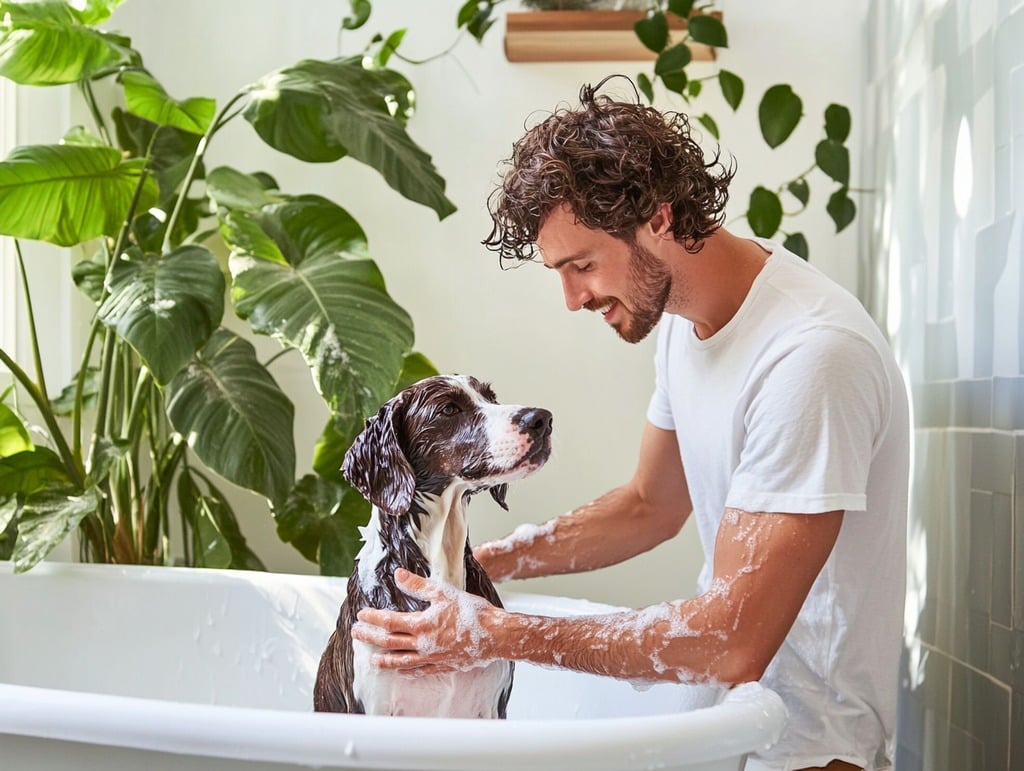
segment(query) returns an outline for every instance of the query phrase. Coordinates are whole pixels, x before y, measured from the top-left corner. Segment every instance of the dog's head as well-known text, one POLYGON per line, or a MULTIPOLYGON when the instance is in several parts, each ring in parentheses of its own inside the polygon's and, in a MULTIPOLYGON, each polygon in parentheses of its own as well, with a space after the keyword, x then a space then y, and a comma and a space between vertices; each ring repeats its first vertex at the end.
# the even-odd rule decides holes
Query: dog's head
POLYGON ((368 419, 365 427, 346 454, 341 470, 346 479, 372 503, 388 514, 402 514, 410 509, 416 492, 439 494, 454 481, 463 480, 469 493, 487 489, 504 509, 508 483, 522 478, 542 467, 551 453, 552 414, 545 409, 499 404, 490 386, 470 376, 434 376, 415 383, 383 405, 377 415, 368 419))

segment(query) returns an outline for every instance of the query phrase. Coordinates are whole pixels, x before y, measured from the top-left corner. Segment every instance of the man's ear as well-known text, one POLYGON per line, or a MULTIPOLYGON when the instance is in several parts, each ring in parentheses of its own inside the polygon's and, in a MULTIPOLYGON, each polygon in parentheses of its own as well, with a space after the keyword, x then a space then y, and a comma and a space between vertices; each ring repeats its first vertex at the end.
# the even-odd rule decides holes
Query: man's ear
POLYGON ((646 226, 650 228, 650 234, 656 238, 674 238, 672 227, 673 223, 673 216, 671 205, 667 203, 662 203, 647 223, 646 226))

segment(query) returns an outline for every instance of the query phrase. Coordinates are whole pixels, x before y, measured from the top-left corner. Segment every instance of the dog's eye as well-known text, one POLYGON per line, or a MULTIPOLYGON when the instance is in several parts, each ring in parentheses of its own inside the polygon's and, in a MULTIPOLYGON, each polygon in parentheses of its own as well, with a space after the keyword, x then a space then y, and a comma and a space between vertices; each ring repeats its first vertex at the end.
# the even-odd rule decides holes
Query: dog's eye
POLYGON ((449 416, 453 416, 461 412, 461 408, 457 404, 453 402, 448 402, 441 407, 440 412, 442 415, 449 416))

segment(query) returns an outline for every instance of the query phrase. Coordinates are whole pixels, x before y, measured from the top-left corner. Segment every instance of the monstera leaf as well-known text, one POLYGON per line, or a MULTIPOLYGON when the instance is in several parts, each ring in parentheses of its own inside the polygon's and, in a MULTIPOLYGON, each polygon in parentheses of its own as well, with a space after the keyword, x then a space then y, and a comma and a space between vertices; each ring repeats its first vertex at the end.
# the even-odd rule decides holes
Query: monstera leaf
POLYGON ((94 29, 87 25, 103 22, 122 0, 103 2, 95 0, 84 4, 85 10, 77 10, 67 3, 56 0, 29 3, 0 2, 0 19, 6 18, 7 23, 0 27, 0 75, 22 85, 46 86, 73 83, 118 66, 139 63, 140 57, 132 48, 128 38, 94 29))
POLYGON ((187 439, 192 449, 205 465, 233 483, 262 494, 273 501, 284 499, 293 484, 295 475, 294 407, 265 368, 257 359, 253 345, 227 330, 219 328, 168 386, 167 411, 174 429, 187 439))
POLYGON ((284 504, 274 509, 278 535, 284 541, 291 544, 310 561, 318 562, 323 575, 348 575, 352 571, 355 557, 360 547, 359 527, 368 521, 371 508, 361 495, 344 482, 325 479, 315 475, 306 475, 295 487, 284 504))
POLYGON ((223 314, 224 278, 214 256, 206 248, 196 245, 187 245, 165 255, 142 255, 136 250, 116 262, 110 276, 111 292, 99 310, 100 320, 130 343, 151 370, 157 382, 163 386, 188 363, 197 349, 219 325, 223 314))
POLYGON ((297 348, 310 366, 316 386, 333 415, 361 421, 391 395, 413 341, 412 323, 407 313, 389 297, 377 266, 365 257, 365 239, 360 228, 343 209, 318 196, 304 196, 282 204, 272 204, 254 213, 236 211, 225 214, 221 233, 233 250, 229 262, 233 279, 232 298, 237 314, 248 320, 256 333, 271 335, 289 347, 297 348))
MULTIPOLYGON (((74 145, 37 145, 16 148, 0 165, 0 233, 18 238, 42 240, 61 246, 70 246, 104 235, 113 236, 117 234, 130 207, 145 164, 143 160, 123 160, 120 151, 111 148, 74 145)), ((135 211, 140 212, 155 204, 158 197, 156 182, 146 177, 135 211)))
POLYGON ((394 103, 396 113, 407 115, 409 107, 407 82, 386 70, 366 70, 356 58, 329 61, 306 60, 267 75, 251 87, 251 98, 244 115, 264 141, 276 149, 309 162, 330 162, 349 155, 379 171, 391 187, 407 198, 430 207, 442 219, 455 211, 455 206, 444 194, 445 183, 433 166, 430 156, 414 143, 388 105, 394 103))

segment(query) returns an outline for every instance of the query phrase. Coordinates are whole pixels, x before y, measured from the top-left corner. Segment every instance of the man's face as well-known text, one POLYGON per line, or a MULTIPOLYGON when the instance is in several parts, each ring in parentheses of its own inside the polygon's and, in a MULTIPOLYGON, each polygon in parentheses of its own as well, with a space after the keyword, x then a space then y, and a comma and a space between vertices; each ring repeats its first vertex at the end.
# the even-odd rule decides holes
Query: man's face
POLYGON ((564 206, 551 213, 540 230, 537 241, 545 266, 557 271, 561 279, 567 307, 573 312, 583 308, 600 313, 624 341, 634 343, 640 342, 654 329, 666 307, 672 285, 671 273, 658 257, 639 243, 629 244, 603 231, 591 229, 578 222, 570 209, 564 206))

